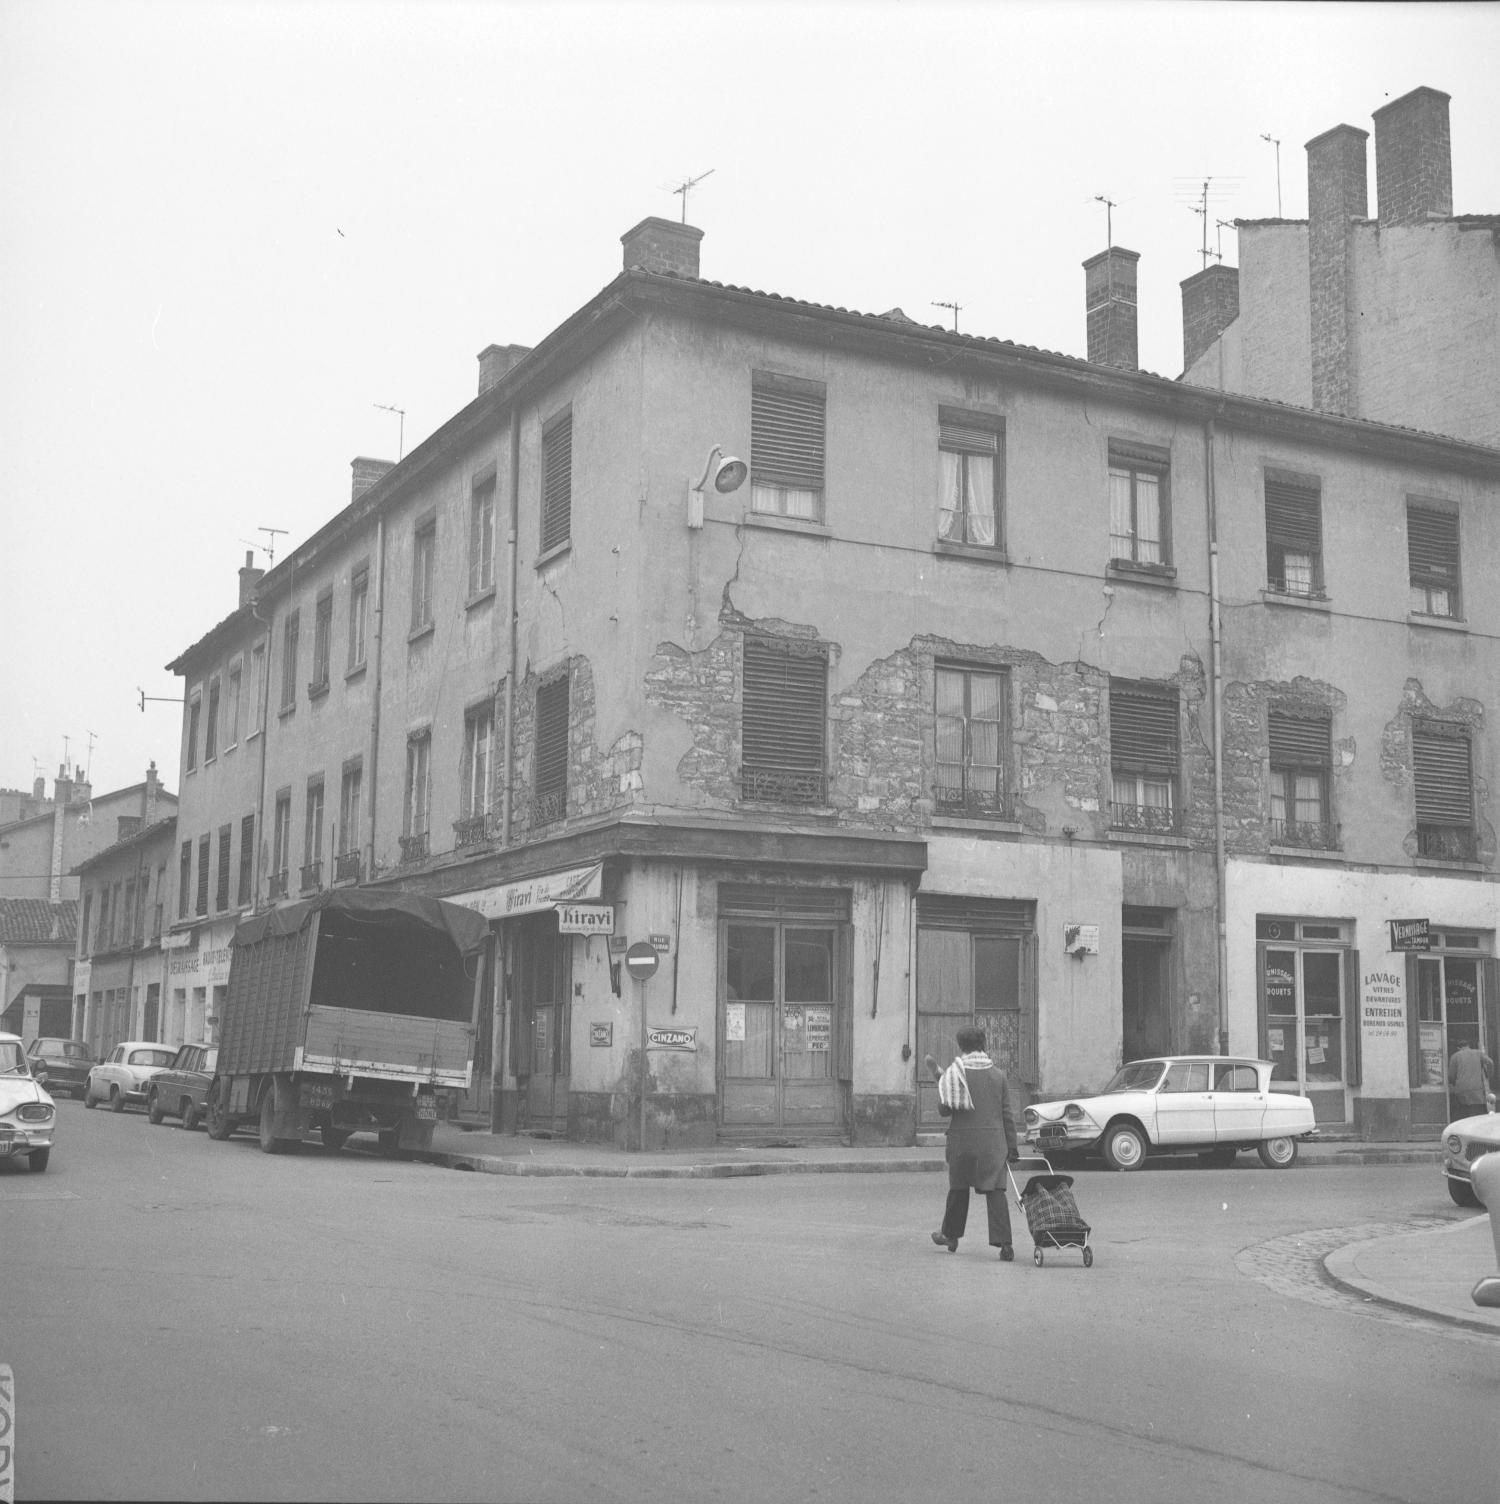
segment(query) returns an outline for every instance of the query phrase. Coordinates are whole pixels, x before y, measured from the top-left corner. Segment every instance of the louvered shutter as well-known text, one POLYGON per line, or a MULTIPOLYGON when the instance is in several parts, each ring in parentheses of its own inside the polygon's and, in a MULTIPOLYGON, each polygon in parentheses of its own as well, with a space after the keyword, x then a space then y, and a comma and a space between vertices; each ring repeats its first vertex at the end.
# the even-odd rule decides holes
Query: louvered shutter
POLYGON ((1473 819, 1473 803, 1469 739, 1460 728, 1440 729, 1434 722, 1414 727, 1412 740, 1416 814, 1418 824, 1467 827, 1473 819))
POLYGON ((917 899, 917 924, 922 927, 965 930, 973 933, 1004 934, 1028 933, 1034 925, 1035 907, 1034 902, 1021 900, 999 900, 940 894, 918 894, 917 899))
POLYGON ((1347 1086, 1358 1087, 1362 1084, 1362 1027, 1360 1013, 1361 987, 1359 953, 1356 949, 1345 953, 1344 961, 1345 1065, 1345 1078, 1347 1086))
POLYGON ((1118 770, 1156 776, 1174 776, 1179 766, 1178 704, 1176 694, 1111 685, 1110 697, 1111 767, 1118 770))
POLYGON ((1331 727, 1329 718, 1319 715, 1302 715, 1294 712, 1271 710, 1268 717, 1269 751, 1271 766, 1286 768, 1325 768, 1331 765, 1331 727))
POLYGON ((565 542, 570 538, 571 518, 571 411, 555 419, 543 432, 543 456, 544 470, 541 545, 543 553, 565 542))
POLYGON ((754 484, 821 492, 824 484, 825 436, 825 401, 821 392, 791 390, 757 380, 752 388, 752 480, 754 484))
POLYGON ((1316 486, 1268 479, 1265 483, 1265 494, 1268 577, 1275 584, 1286 585, 1283 554, 1306 555, 1311 564, 1311 587, 1314 594, 1320 594, 1323 587, 1320 492, 1316 486))
POLYGON ((1415 584, 1453 589, 1458 581, 1459 537, 1458 517, 1453 513, 1410 505, 1407 512, 1410 579, 1415 584))
POLYGON ((536 700, 535 792, 540 803, 555 798, 558 806, 556 813, 562 813, 567 783, 569 716, 569 681, 565 676, 537 688, 536 700))
POLYGON ((824 802, 827 664, 821 649, 808 650, 797 644, 747 639, 744 646, 742 725, 743 795, 748 798, 807 803, 824 802))
POLYGON ((993 427, 982 426, 977 419, 964 420, 961 416, 940 418, 939 433, 940 449, 982 455, 999 455, 999 434, 993 427))

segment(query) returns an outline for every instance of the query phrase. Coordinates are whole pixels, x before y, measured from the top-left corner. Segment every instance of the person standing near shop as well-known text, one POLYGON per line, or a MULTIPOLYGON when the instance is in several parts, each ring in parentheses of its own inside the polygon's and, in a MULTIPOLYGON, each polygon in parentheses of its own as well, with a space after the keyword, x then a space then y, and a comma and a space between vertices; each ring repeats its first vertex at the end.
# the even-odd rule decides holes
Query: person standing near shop
POLYGON ((965 1230, 971 1190, 982 1192, 987 1200, 989 1246, 998 1248, 1001 1261, 1014 1260, 1010 1219, 1005 1190, 1006 1162, 1018 1158, 1016 1126, 1010 1105, 1006 1075, 985 1053, 985 1031, 973 1026, 960 1029, 955 1036, 959 1055, 939 1076, 933 1056, 924 1057, 928 1069, 938 1077, 939 1112, 950 1120, 945 1134, 949 1187, 941 1229, 931 1234, 933 1242, 953 1254, 965 1230))
POLYGON ((1488 1093, 1495 1074, 1495 1067, 1492 1060, 1472 1044, 1464 1044, 1449 1059, 1448 1074, 1452 1109, 1455 1120, 1488 1112, 1488 1093))

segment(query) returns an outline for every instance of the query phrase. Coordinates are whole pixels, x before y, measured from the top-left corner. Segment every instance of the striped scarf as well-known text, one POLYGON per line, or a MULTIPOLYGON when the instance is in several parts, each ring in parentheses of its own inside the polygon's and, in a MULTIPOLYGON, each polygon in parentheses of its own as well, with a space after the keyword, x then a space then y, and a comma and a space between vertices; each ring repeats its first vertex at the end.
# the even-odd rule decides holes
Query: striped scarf
POLYGON ((939 1077, 938 1088, 940 1102, 951 1110, 973 1111, 973 1103, 966 1080, 966 1071, 992 1068, 992 1062, 984 1051, 976 1051, 955 1058, 939 1077))

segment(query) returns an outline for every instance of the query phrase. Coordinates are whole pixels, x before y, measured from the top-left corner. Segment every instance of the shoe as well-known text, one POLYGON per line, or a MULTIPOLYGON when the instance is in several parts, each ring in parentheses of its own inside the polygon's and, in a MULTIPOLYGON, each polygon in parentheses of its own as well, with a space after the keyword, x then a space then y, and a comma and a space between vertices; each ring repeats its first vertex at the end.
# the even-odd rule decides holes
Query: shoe
POLYGON ((933 1243, 941 1247, 945 1247, 950 1254, 955 1253, 958 1245, 958 1240, 948 1238, 940 1231, 936 1231, 931 1234, 933 1243))
POLYGON ((1014 1262, 1014 1250, 1012 1245, 1002 1245, 999 1250, 999 1257, 1001 1262, 1014 1262))

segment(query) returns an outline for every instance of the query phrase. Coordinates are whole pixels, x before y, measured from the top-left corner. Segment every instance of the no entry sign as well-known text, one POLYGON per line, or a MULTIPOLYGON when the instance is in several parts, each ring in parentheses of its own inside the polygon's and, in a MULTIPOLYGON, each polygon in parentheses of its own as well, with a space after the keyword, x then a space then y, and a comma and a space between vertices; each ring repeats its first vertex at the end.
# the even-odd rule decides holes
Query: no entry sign
POLYGON ((659 957, 655 948, 648 942, 637 942, 629 947, 625 957, 626 968, 632 977, 641 981, 649 980, 658 969, 659 957))

